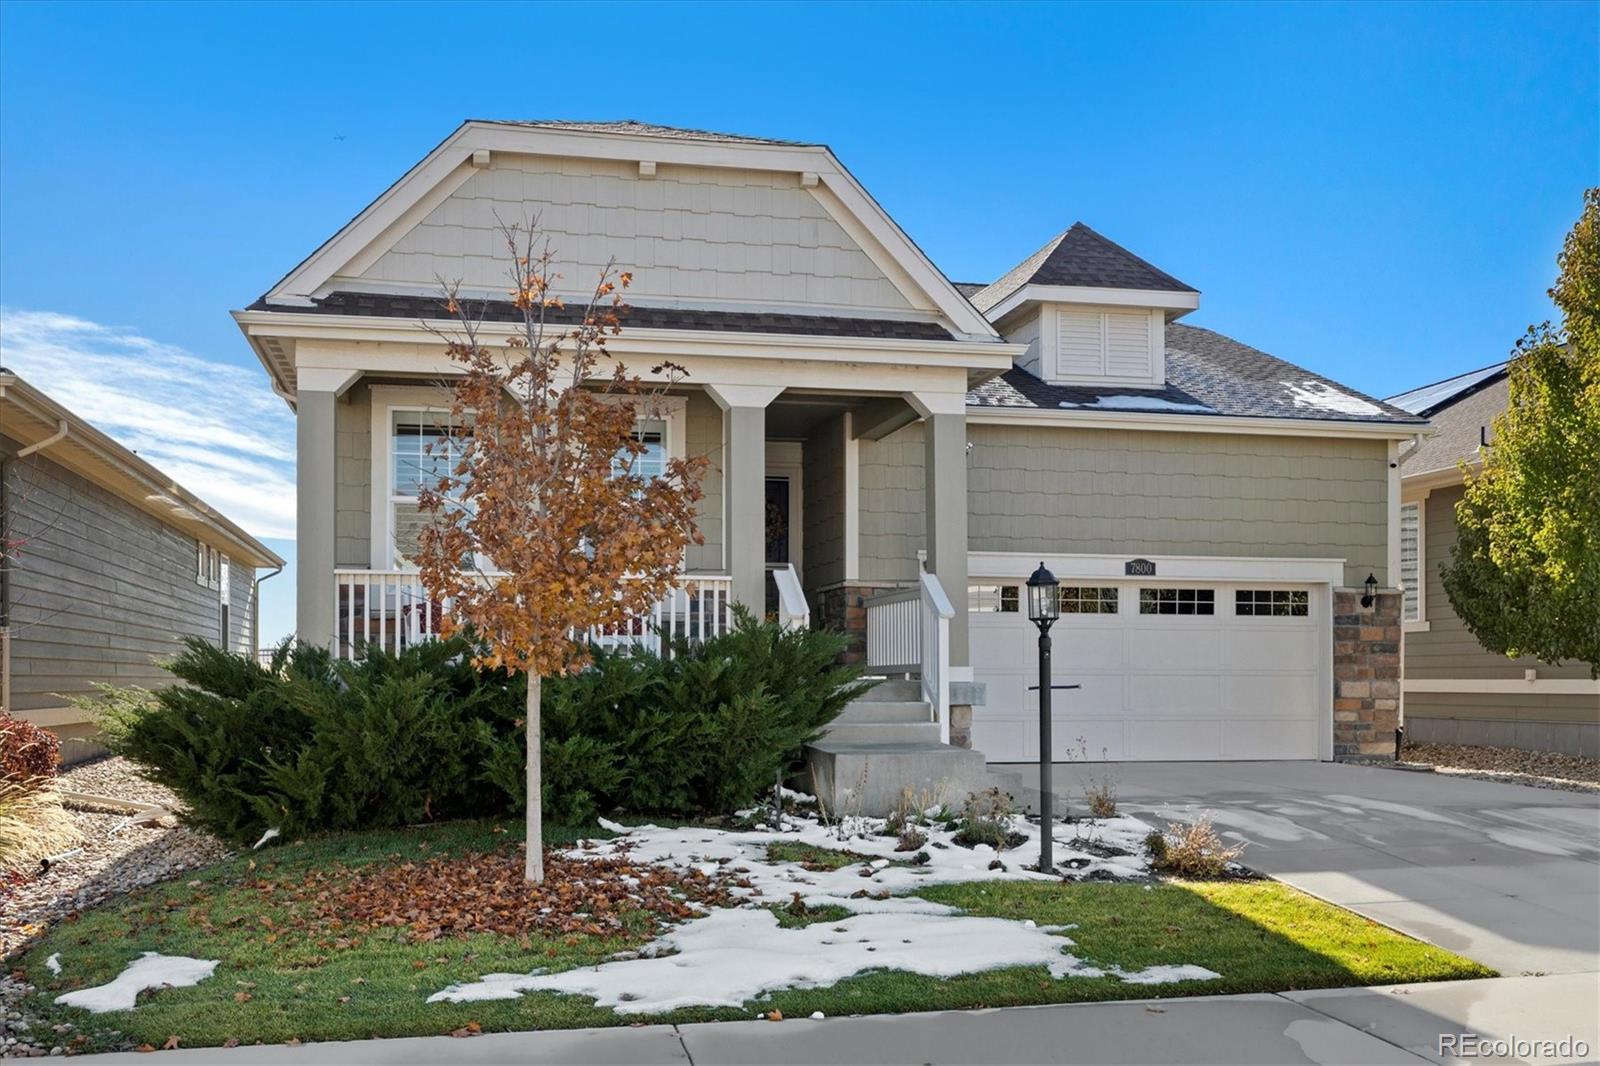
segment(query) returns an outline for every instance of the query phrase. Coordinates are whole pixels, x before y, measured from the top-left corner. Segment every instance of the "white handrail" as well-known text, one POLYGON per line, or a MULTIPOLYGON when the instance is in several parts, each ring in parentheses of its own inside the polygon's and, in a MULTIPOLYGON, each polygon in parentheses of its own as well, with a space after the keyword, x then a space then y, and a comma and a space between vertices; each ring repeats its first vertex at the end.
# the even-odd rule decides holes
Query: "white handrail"
POLYGON ((785 629, 807 629, 810 625, 810 612, 797 571, 792 562, 771 572, 778 594, 778 612, 780 625, 785 629))
POLYGON ((867 631, 867 666, 870 671, 885 674, 918 674, 923 696, 940 728, 941 742, 949 743, 949 624, 955 612, 936 576, 923 570, 916 585, 877 594, 865 599, 867 631))
MULTIPOLYGON (((341 568, 334 570, 336 619, 335 652, 340 658, 354 658, 365 645, 375 646, 395 654, 418 643, 438 639, 442 620, 450 605, 430 598, 416 572, 341 568)), ((732 623, 732 578, 727 575, 683 574, 673 589, 652 607, 616 625, 591 629, 585 636, 590 642, 603 647, 635 646, 661 655, 675 638, 701 642, 729 631, 732 623)))
POLYGON ((922 615, 922 659, 920 677, 924 698, 928 701, 939 724, 941 742, 946 744, 950 742, 949 685, 949 628, 954 609, 935 575, 924 570, 919 577, 920 604, 922 615))

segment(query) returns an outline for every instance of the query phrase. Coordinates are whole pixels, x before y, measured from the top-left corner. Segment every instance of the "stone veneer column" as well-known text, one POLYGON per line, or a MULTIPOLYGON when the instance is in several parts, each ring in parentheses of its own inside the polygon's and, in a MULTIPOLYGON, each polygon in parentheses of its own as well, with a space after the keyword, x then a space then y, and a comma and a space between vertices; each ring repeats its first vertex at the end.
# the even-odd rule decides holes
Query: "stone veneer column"
POLYGON ((1393 759, 1400 704, 1402 632, 1402 594, 1399 590, 1378 591, 1370 608, 1363 608, 1360 603, 1364 589, 1334 589, 1333 620, 1334 758, 1343 761, 1380 761, 1393 759))

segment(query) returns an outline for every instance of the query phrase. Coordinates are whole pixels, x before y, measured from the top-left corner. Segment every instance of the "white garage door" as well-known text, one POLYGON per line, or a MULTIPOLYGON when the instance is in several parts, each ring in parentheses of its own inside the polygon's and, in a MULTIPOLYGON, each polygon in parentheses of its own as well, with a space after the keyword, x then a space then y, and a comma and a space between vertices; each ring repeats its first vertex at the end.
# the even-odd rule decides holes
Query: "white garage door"
MULTIPOLYGON (((1326 699, 1323 660, 1330 648, 1328 587, 1316 584, 1188 582, 1147 578, 1135 581, 1062 579, 1062 614, 1052 630, 1054 684, 1080 684, 1082 689, 1053 692, 1052 759, 1181 760, 1318 758, 1326 699)), ((975 679, 987 684, 987 706, 974 709, 973 744, 993 762, 1036 761, 1039 755, 1037 685, 1037 631, 1026 617, 1026 592, 1019 581, 974 579, 969 591, 971 650, 975 679)))

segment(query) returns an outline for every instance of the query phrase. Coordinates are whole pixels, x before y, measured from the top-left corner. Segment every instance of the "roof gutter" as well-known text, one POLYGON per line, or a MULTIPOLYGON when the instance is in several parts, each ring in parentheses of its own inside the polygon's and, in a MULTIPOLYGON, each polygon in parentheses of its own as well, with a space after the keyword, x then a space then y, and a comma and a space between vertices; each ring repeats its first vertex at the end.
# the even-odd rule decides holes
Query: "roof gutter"
POLYGON ((19 450, 16 454, 16 458, 23 458, 46 449, 61 441, 69 435, 70 425, 65 419, 59 419, 57 431, 53 434, 19 450))

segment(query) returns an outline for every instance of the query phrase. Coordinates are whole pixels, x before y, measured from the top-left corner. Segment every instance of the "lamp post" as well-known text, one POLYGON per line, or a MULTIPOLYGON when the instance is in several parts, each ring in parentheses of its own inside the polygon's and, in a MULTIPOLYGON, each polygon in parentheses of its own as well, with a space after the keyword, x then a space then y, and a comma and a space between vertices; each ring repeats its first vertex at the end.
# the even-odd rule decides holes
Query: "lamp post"
POLYGON ((1028 617, 1039 628, 1039 699, 1040 759, 1039 783, 1040 793, 1040 845, 1039 870, 1045 874, 1053 870, 1053 810, 1051 719, 1051 641, 1049 630, 1059 615, 1059 582, 1041 561, 1040 567, 1027 579, 1028 617))
POLYGON ((1365 595, 1361 598, 1360 603, 1363 608, 1371 608, 1375 601, 1375 595, 1378 583, 1375 574, 1370 573, 1364 583, 1365 595))

